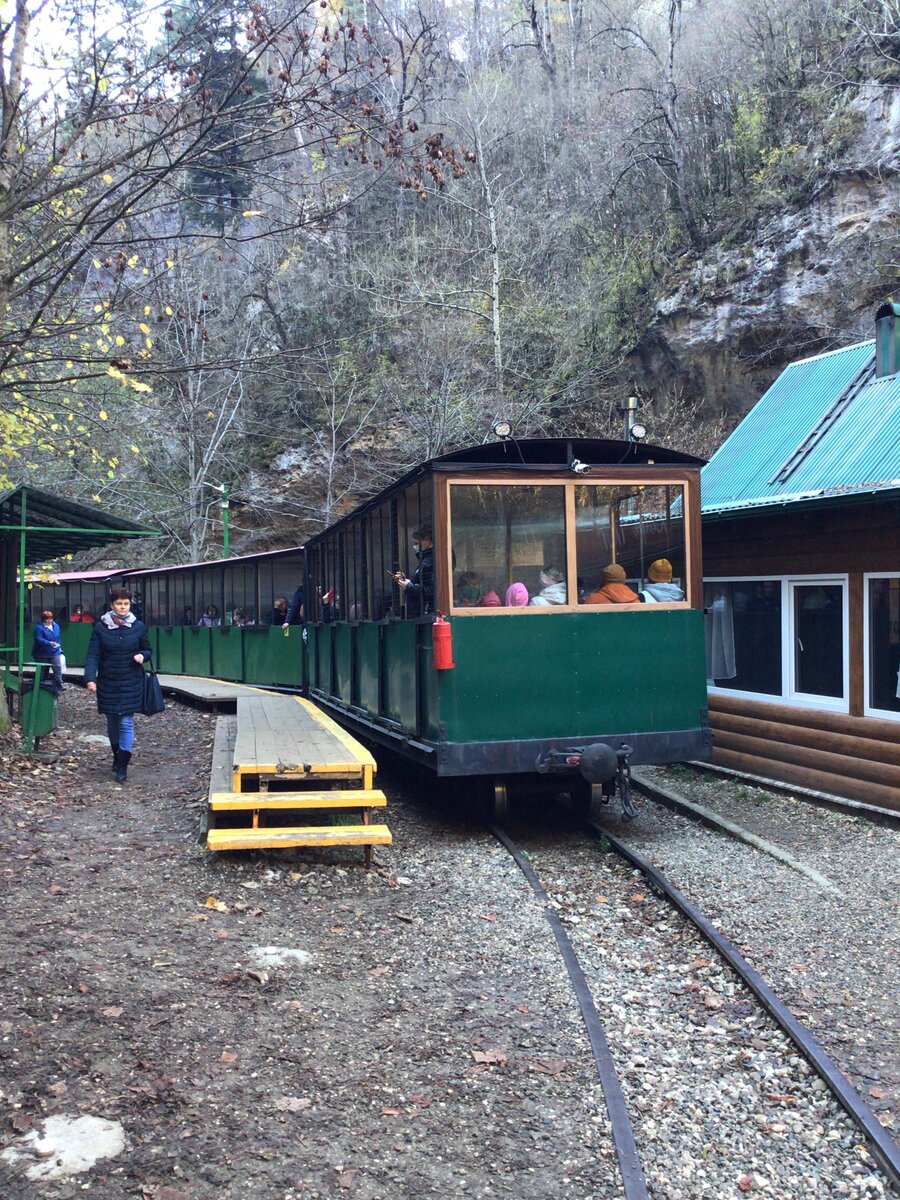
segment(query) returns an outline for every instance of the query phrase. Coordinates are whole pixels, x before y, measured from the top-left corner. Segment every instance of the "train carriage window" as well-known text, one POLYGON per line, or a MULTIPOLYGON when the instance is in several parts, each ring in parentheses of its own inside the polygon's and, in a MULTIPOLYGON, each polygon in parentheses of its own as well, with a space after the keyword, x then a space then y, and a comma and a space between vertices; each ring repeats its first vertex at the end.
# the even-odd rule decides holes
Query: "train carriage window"
POLYGON ((364 547, 364 525, 360 522, 349 525, 345 534, 345 548, 347 568, 346 593, 346 616, 349 621, 360 621, 368 618, 368 611, 364 547))
POLYGON ((570 592, 565 576, 566 554, 565 487, 549 485, 502 485, 456 484, 451 487, 451 540, 454 570, 453 584, 455 603, 458 607, 506 606, 507 591, 516 583, 522 588, 517 604, 525 605, 524 592, 532 600, 549 587, 553 588, 554 604, 568 603, 570 592), (551 568, 550 583, 543 583, 541 574, 551 568))
POLYGON ((371 618, 375 620, 386 619, 401 615, 399 610, 400 600, 397 589, 391 576, 393 565, 397 560, 398 550, 392 541, 392 526, 390 506, 388 501, 368 515, 368 543, 367 552, 371 600, 371 618))
POLYGON ((580 598, 597 594, 604 585, 604 569, 614 563, 623 569, 627 588, 648 603, 684 601, 686 568, 683 489, 680 485, 646 486, 637 484, 615 485, 578 484, 575 488, 576 557, 580 598))

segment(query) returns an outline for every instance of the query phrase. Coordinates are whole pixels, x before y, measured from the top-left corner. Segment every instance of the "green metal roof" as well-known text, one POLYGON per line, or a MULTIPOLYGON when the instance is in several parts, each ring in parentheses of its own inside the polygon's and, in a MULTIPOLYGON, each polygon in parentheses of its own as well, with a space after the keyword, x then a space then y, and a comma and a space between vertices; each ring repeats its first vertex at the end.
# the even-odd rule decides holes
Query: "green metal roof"
POLYGON ((61 498, 28 486, 21 486, 0 494, 0 537, 16 538, 23 529, 23 513, 26 534, 25 565, 43 562, 122 539, 143 536, 159 536, 159 532, 129 520, 61 498))
POLYGON ((874 378, 874 342, 870 341, 802 360, 787 367, 707 464, 701 474, 703 516, 734 515, 741 511, 804 502, 826 501, 900 490, 900 374, 874 378))

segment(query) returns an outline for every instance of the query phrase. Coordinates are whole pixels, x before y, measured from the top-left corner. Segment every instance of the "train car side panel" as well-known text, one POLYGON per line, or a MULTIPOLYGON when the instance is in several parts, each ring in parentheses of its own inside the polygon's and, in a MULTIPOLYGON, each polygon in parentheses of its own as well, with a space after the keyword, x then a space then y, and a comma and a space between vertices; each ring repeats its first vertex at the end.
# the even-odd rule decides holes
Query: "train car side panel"
POLYGON ((707 702, 703 669, 703 615, 693 609, 654 612, 592 613, 565 615, 453 618, 455 671, 443 672, 440 684, 440 717, 447 741, 461 743, 591 736, 601 732, 642 732, 657 729, 683 729, 696 726, 707 702))
POLYGON ((412 622, 399 622, 384 628, 384 716, 412 733, 417 733, 417 714, 416 643, 417 625, 412 622))
POLYGON ((224 626, 210 630, 210 644, 212 675, 216 678, 232 681, 240 681, 243 677, 242 629, 233 627, 224 626))
POLYGON ((182 674, 184 670, 183 645, 184 641, 183 629, 179 627, 167 627, 156 630, 157 638, 155 649, 155 665, 157 670, 172 674, 182 674))

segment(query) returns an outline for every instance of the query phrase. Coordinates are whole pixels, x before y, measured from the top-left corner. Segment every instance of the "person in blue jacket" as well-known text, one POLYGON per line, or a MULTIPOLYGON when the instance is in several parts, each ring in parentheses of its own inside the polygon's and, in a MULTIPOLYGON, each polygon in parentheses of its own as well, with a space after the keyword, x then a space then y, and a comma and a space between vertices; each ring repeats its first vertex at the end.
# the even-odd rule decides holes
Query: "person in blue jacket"
POLYGON ((121 587, 111 592, 111 609, 95 623, 85 659, 84 678, 88 691, 96 694, 98 711, 107 717, 107 730, 113 757, 113 768, 117 782, 125 783, 134 743, 134 729, 133 714, 142 708, 144 680, 143 663, 151 658, 151 647, 146 626, 131 613, 131 593, 121 587))
POLYGON ((54 695, 58 696, 64 689, 62 675, 62 653, 60 629, 51 610, 44 610, 41 615, 41 622, 34 627, 32 657, 35 662, 52 664, 51 685, 54 695))

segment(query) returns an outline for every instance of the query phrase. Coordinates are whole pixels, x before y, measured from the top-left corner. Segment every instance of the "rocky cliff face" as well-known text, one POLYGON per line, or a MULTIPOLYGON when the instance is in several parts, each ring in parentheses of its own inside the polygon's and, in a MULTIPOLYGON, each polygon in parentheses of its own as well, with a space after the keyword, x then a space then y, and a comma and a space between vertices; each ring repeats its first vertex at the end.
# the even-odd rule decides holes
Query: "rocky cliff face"
POLYGON ((693 266, 684 282, 658 304, 654 321, 628 361, 637 383, 651 394, 662 395, 676 377, 685 393, 705 414, 744 415, 788 362, 874 336, 874 308, 897 291, 900 265, 900 88, 871 85, 861 90, 846 110, 854 135, 836 163, 823 174, 807 203, 764 216, 742 246, 715 249, 693 266))

